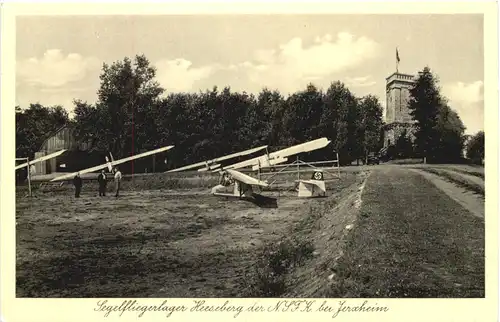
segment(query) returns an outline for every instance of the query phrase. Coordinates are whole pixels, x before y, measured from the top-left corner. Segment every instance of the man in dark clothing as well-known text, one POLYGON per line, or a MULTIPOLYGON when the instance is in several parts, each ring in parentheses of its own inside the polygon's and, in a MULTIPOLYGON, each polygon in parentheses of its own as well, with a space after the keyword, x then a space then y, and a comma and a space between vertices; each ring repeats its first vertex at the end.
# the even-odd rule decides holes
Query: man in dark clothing
POLYGON ((98 177, 99 189, 99 196, 105 196, 107 182, 107 178, 104 170, 102 170, 98 177))
POLYGON ((78 198, 79 198, 82 186, 82 180, 79 173, 77 173, 73 180, 73 183, 75 187, 75 197, 78 198))

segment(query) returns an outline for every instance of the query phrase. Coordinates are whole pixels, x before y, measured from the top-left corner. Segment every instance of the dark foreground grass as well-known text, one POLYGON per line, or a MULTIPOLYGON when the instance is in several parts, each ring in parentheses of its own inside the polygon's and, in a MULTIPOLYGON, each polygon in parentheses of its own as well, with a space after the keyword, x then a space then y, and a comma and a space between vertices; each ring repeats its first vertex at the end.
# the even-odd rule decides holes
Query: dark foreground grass
POLYGON ((437 175, 447 180, 464 188, 469 191, 476 193, 480 195, 484 198, 485 194, 485 190, 482 186, 468 180, 457 174, 455 174, 445 171, 437 169, 429 168, 422 168, 421 170, 437 175))
POLYGON ((399 169, 386 169, 373 172, 368 180, 363 195, 363 204, 357 224, 348 239, 344 255, 336 265, 336 280, 329 295, 333 297, 365 297, 454 298, 477 298, 485 296, 484 259, 484 222, 469 213, 458 204, 440 191, 418 174, 399 169))
POLYGON ((286 292, 288 285, 287 274, 295 268, 305 263, 308 259, 312 258, 314 247, 313 243, 304 239, 295 237, 285 237, 276 243, 266 245, 258 256, 258 260, 252 271, 247 275, 244 296, 247 297, 279 297, 286 292))

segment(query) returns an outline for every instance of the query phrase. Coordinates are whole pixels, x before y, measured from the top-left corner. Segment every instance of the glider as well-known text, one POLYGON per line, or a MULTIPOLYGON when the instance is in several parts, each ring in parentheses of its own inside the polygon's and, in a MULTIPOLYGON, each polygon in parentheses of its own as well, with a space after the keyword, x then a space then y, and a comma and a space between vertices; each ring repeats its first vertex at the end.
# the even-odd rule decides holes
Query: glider
MULTIPOLYGON (((26 162, 16 166, 15 169, 17 170, 27 166, 30 165, 51 159, 60 155, 66 151, 65 149, 64 149, 57 152, 35 159, 31 161, 26 162)), ((15 160, 26 160, 26 158, 19 158, 15 160)))
POLYGON ((326 188, 324 180, 324 176, 322 171, 318 169, 315 169, 312 176, 311 180, 295 180, 298 185, 297 189, 298 193, 298 197, 311 197, 326 196, 326 188))
POLYGON ((110 160, 106 157, 107 162, 103 164, 89 168, 81 170, 77 172, 71 173, 55 178, 49 181, 58 181, 72 179, 75 175, 79 173, 80 175, 96 171, 107 168, 110 171, 117 165, 137 159, 151 155, 169 150, 174 147, 173 144, 172 146, 168 146, 136 155, 124 158, 117 160, 113 160, 112 155, 110 160))
POLYGON ((253 197, 254 193, 253 192, 252 186, 268 187, 267 182, 261 181, 257 179, 242 173, 238 171, 229 169, 222 173, 222 180, 221 184, 213 188, 212 191, 213 195, 231 197, 248 198, 253 197), (217 191, 218 189, 231 185, 229 184, 234 184, 233 194, 221 193, 217 191))
POLYGON ((224 167, 226 169, 238 169, 252 166, 252 170, 257 170, 260 168, 264 168, 271 167, 277 164, 283 163, 287 161, 289 156, 312 151, 326 147, 326 146, 332 142, 326 138, 322 138, 304 143, 280 150, 270 153, 265 154, 265 155, 247 160, 234 164, 224 167))
POLYGON ((200 171, 198 172, 213 170, 220 168, 221 164, 217 163, 219 162, 237 157, 251 154, 267 148, 267 145, 266 145, 239 152, 209 160, 200 162, 175 169, 167 171, 167 173, 174 172, 182 171, 197 168, 201 168, 197 170, 200 171))

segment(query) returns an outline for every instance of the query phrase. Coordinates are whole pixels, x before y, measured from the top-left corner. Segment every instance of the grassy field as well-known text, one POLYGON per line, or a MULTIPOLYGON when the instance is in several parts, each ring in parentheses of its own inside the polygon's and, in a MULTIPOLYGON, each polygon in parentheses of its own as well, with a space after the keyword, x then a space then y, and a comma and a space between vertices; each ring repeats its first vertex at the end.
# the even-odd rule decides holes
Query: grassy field
POLYGON ((387 164, 391 164, 406 165, 421 164, 423 163, 423 159, 421 158, 414 158, 412 159, 402 159, 390 160, 385 163, 387 164))
MULTIPOLYGON (((485 169, 463 165, 382 165, 341 167, 341 180, 327 180, 328 198, 298 199, 293 187, 296 174, 280 175, 280 182, 261 194, 277 198, 278 208, 260 208, 246 201, 221 199, 211 195, 208 189, 218 183, 218 175, 189 173, 147 175, 124 179, 122 198, 112 198, 113 184, 108 185, 110 196, 97 198, 97 183, 85 181, 81 199, 74 199, 71 184, 56 188, 35 190, 35 197, 31 199, 19 197, 16 201, 17 297, 353 297, 484 297, 484 219, 471 215, 471 207, 484 207, 484 200, 463 206, 413 168, 458 187, 449 191, 459 194, 480 185, 485 169)), ((310 173, 303 173, 301 178, 309 179, 310 173)))
MULTIPOLYGON (((281 239, 290 250, 284 257, 300 252, 300 244, 286 244, 286 237, 310 210, 311 205, 327 202, 355 183, 357 176, 354 172, 343 175, 340 181, 329 184, 329 198, 303 200, 296 197, 296 192, 279 191, 278 208, 259 208, 250 202, 214 197, 203 186, 207 182, 202 180, 197 188, 171 190, 167 189, 133 190, 124 189, 122 197, 95 197, 95 190, 84 190, 80 199, 73 198, 70 191, 37 191, 35 199, 16 198, 16 247, 17 261, 16 292, 18 297, 234 297, 282 292, 286 289, 268 291, 266 279, 259 285, 256 281, 266 276, 257 267, 266 258, 264 253, 281 239)), ((262 192, 266 195, 277 195, 277 192, 262 192)), ((301 243, 299 235, 293 242, 301 243)))
POLYGON ((373 172, 367 182, 363 196, 363 202, 356 227, 349 236, 345 253, 334 267, 336 282, 332 285, 328 296, 336 297, 484 297, 484 221, 471 215, 463 208, 440 191, 423 177, 400 168, 392 167, 373 172))

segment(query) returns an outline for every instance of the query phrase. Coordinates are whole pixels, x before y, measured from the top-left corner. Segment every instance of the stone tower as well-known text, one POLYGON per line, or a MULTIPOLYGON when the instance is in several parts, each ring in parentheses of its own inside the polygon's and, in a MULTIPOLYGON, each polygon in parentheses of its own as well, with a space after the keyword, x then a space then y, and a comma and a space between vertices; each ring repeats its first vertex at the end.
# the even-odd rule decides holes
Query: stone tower
POLYGON ((415 81, 415 77, 412 75, 396 72, 386 78, 386 99, 385 122, 386 124, 384 128, 384 150, 390 145, 393 145, 405 128, 413 140, 414 126, 413 128, 414 121, 409 113, 408 104, 410 96, 410 90, 415 81))

